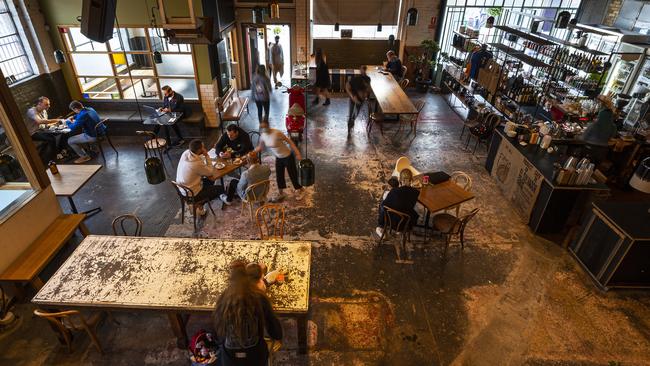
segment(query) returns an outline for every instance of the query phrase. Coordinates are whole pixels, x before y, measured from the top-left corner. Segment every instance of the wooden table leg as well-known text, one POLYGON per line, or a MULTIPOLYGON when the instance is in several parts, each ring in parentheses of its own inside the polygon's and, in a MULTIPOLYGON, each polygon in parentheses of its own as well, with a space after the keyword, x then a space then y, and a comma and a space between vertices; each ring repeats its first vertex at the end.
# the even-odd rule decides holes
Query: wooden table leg
POLYGON ((177 344, 178 348, 185 349, 189 346, 188 338, 186 331, 186 323, 185 318, 182 314, 173 312, 168 312, 167 314, 169 319, 172 330, 177 339, 177 344))
POLYGON ((299 354, 307 354, 307 313, 303 314, 297 314, 297 330, 298 350, 299 354))
POLYGON ((37 276, 33 278, 30 283, 36 291, 38 291, 44 286, 44 282, 37 276))
POLYGON ((79 229, 81 233, 84 238, 89 235, 90 235, 90 233, 87 227, 84 222, 81 222, 79 226, 79 229))

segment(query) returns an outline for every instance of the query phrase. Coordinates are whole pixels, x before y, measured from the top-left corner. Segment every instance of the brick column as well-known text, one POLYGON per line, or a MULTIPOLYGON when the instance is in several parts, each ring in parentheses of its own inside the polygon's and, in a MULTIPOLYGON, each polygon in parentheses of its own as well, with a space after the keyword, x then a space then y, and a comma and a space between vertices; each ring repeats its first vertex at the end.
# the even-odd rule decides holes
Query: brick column
POLYGON ((610 0, 608 5, 607 10, 605 17, 603 21, 604 25, 613 26, 619 14, 624 1, 625 0, 610 0))

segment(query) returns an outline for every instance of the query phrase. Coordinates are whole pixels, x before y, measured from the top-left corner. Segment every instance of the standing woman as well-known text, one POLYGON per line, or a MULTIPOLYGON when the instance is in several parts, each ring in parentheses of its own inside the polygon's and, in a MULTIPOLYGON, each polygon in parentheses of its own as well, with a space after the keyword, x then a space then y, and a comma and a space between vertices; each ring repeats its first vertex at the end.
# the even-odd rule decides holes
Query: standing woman
POLYGON ((252 81, 252 90, 253 98, 257 106, 259 123, 260 122, 268 120, 270 105, 270 97, 272 90, 271 82, 264 65, 260 65, 257 69, 256 73, 252 81), (264 117, 263 114, 262 109, 264 109, 264 117))
POLYGON ((319 96, 322 94, 326 99, 323 105, 325 106, 330 105, 329 90, 331 86, 331 82, 329 73, 329 69, 326 62, 326 58, 323 54, 322 49, 318 48, 315 55, 316 73, 316 81, 314 85, 316 96, 312 104, 317 105, 319 102, 319 96))
POLYGON ((262 366, 268 363, 269 352, 264 338, 265 332, 274 340, 282 340, 282 329, 279 321, 273 312, 271 304, 265 293, 256 286, 241 266, 232 266, 230 280, 228 286, 221 294, 218 299, 213 317, 215 329, 215 333, 220 344, 220 351, 219 364, 223 366, 262 366))

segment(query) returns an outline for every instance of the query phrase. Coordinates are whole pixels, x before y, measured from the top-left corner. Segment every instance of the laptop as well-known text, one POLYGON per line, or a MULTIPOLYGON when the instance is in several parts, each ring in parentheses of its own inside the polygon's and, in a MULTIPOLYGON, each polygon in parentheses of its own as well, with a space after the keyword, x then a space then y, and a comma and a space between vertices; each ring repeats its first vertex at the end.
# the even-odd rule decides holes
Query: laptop
POLYGON ((143 105, 141 106, 145 114, 149 117, 153 118, 157 118, 162 116, 166 114, 166 113, 158 111, 157 108, 146 105, 143 105))

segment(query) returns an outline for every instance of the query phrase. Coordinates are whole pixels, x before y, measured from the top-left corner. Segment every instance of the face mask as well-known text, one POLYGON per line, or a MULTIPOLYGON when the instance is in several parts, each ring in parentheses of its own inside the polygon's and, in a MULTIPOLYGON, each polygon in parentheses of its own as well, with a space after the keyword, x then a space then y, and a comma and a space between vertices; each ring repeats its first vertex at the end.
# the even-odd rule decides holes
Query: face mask
POLYGON ((269 128, 260 128, 259 130, 261 134, 267 134, 269 132, 269 128))

